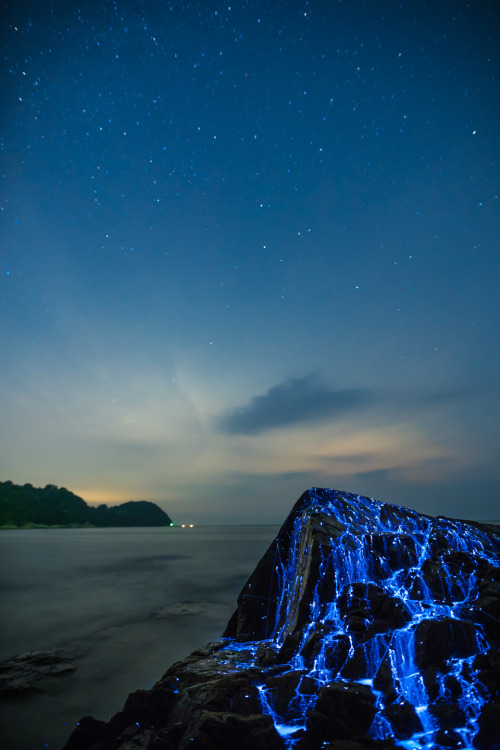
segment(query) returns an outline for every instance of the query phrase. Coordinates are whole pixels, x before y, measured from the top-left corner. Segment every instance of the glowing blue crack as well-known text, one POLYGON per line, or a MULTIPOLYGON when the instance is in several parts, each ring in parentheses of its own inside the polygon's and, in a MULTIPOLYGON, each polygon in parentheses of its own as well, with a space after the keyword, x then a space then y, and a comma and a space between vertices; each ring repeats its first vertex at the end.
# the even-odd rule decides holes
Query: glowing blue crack
MULTIPOLYGON (((473 525, 445 518, 433 519, 409 510, 383 504, 368 498, 330 490, 310 490, 311 504, 295 516, 286 560, 277 555, 274 568, 279 580, 277 600, 268 603, 268 647, 280 652, 288 635, 295 632, 309 581, 308 561, 312 540, 311 519, 314 515, 329 516, 338 532, 322 545, 318 576, 309 605, 309 622, 301 627, 301 639, 282 674, 288 669, 303 673, 288 706, 278 709, 273 693, 264 683, 257 686, 263 713, 272 717, 276 729, 290 750, 307 727, 307 717, 316 704, 318 690, 324 685, 348 683, 342 674, 357 653, 365 673, 350 682, 369 687, 375 700, 376 714, 369 732, 374 739, 394 739, 404 750, 423 750, 435 747, 438 722, 429 707, 430 702, 423 675, 416 664, 415 636, 420 623, 446 618, 457 619, 464 604, 473 602, 478 583, 477 574, 466 565, 471 556, 481 564, 499 565, 498 552, 489 536, 473 525), (411 704, 422 729, 407 739, 398 739, 386 713, 387 697, 374 687, 382 665, 389 672, 399 704, 411 704), (378 622, 371 612, 370 585, 401 617, 401 622, 389 632, 371 632, 378 622), (314 638, 319 626, 325 627, 315 646, 314 659, 302 657, 310 638, 314 638), (423 569, 435 569, 435 590, 429 584, 423 569), (325 580, 329 580, 329 599, 323 594, 325 580), (455 552, 470 556, 462 560, 455 552), (311 679, 316 689, 311 693, 311 679), (368 631, 370 637, 359 637, 368 631)), ((473 657, 447 659, 445 671, 438 673, 435 689, 440 700, 451 701, 450 686, 452 682, 462 720, 453 730, 461 739, 463 749, 472 748, 478 728, 478 717, 488 696, 471 664, 476 655, 487 651, 490 646, 481 625, 475 623, 475 645, 473 657)), ((257 644, 231 642, 229 649, 256 652, 257 644)))

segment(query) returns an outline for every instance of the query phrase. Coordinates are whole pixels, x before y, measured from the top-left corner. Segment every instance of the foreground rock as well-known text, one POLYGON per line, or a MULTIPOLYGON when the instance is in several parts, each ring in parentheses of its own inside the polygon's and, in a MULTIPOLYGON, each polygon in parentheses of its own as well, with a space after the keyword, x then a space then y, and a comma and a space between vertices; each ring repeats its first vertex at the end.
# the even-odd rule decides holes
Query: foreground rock
POLYGON ((239 596, 238 606, 221 640, 211 644, 173 665, 152 689, 131 694, 122 710, 108 724, 86 716, 69 739, 64 750, 275 750, 290 748, 297 750, 388 750, 393 747, 500 750, 500 528, 425 515, 344 492, 314 489, 303 494, 239 596))

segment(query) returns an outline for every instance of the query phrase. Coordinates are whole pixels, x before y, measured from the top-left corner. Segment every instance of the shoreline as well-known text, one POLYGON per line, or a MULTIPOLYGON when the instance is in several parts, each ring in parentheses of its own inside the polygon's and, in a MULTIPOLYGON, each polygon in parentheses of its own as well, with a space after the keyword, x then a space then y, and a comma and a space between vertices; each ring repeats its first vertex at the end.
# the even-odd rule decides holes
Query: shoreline
POLYGON ((81 524, 76 523, 68 524, 60 524, 50 525, 31 523, 22 526, 8 525, 4 525, 0 526, 0 531, 38 530, 63 529, 105 529, 118 528, 122 529, 143 528, 173 528, 169 525, 159 526, 98 526, 87 523, 81 524))

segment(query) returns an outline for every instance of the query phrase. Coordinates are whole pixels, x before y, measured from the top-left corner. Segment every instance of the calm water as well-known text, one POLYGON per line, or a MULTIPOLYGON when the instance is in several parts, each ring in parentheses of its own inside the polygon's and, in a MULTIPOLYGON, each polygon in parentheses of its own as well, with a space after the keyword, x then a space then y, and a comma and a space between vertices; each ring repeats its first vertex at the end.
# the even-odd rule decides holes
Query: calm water
POLYGON ((173 663, 197 647, 220 636, 235 606, 239 591, 279 529, 274 526, 227 526, 186 529, 93 529, 0 531, 0 598, 2 609, 0 629, 0 661, 28 651, 67 646, 75 653, 76 672, 40 683, 43 692, 1 701, 0 737, 2 750, 59 750, 79 718, 89 714, 105 720, 121 708, 130 691, 151 686, 173 663), (188 599, 190 606, 178 606, 188 599))

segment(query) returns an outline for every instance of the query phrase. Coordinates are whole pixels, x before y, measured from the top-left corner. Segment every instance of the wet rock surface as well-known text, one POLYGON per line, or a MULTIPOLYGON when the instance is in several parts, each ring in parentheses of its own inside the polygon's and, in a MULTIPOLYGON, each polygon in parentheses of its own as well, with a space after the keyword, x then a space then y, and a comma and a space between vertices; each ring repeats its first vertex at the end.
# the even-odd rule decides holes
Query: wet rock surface
POLYGON ((17 696, 27 693, 43 691, 44 685, 48 680, 72 673, 77 669, 75 661, 81 654, 81 649, 68 647, 69 648, 58 648, 42 651, 32 651, 21 654, 0 663, 0 695, 4 697, 17 696))
POLYGON ((299 499, 280 531, 240 594, 237 608, 222 638, 173 665, 151 690, 134 692, 108 724, 86 716, 70 737, 64 750, 266 750, 350 750, 404 748, 500 750, 500 586, 500 527, 422 515, 411 510, 339 491, 312 489, 299 499))

